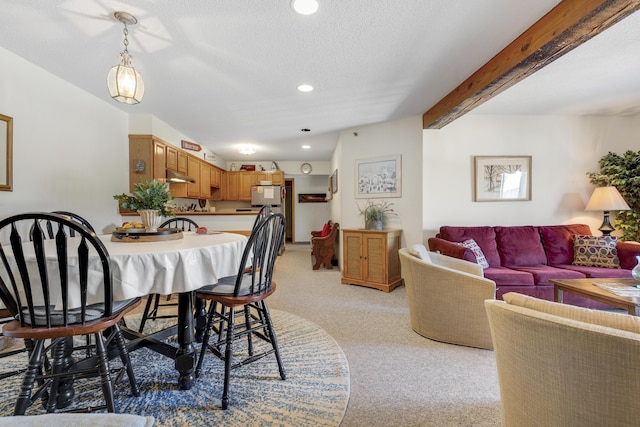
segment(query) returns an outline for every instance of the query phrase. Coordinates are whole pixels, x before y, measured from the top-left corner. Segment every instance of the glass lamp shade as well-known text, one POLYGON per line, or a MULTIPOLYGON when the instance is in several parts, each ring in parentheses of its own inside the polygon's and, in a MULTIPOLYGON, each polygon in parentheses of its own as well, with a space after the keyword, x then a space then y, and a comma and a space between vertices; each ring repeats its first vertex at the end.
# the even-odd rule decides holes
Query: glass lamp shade
POLYGON ((142 100, 144 93, 144 84, 140 73, 134 68, 130 66, 130 58, 128 54, 122 52, 122 64, 112 67, 109 72, 107 79, 107 83, 110 94, 116 101, 128 104, 137 104, 142 100))

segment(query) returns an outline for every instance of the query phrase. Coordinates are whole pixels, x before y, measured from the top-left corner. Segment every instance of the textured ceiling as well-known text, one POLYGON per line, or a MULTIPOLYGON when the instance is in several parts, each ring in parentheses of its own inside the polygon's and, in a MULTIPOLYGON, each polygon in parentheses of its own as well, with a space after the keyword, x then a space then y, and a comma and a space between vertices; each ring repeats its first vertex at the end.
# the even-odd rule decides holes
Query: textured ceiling
MULTIPOLYGON (((1 46, 127 112, 153 115, 228 160, 329 160, 341 130, 413 115, 421 115, 554 6, 558 0, 517 1, 511 0, 319 0, 320 9, 314 16, 295 15, 287 0, 164 0, 124 1, 102 0, 3 0, 0 18, 1 46), (137 16, 139 23, 129 28, 129 51, 145 82, 145 97, 139 105, 122 105, 110 99, 105 85, 108 68, 118 63, 123 44, 122 25, 112 15, 119 9, 137 16), (246 157, 238 154, 238 145, 246 143, 256 145, 257 153, 246 157), (295 88, 303 82, 316 87, 312 93, 300 93, 295 88), (311 145, 311 150, 301 150, 303 144, 311 145)), ((609 96, 608 84, 614 79, 618 88, 636 107, 640 90, 634 82, 633 94, 626 87, 628 76, 620 71, 637 63, 639 23, 625 27, 634 36, 623 36, 625 43, 612 47, 603 42, 604 53, 592 53, 575 64, 569 61, 560 69, 565 92, 556 92, 557 76, 551 73, 535 84, 536 74, 488 103, 477 112, 496 114, 511 112, 544 114, 549 110, 568 112, 580 108, 611 112, 616 107, 595 105, 595 98, 609 96), (578 86, 575 75, 592 68, 599 70, 596 95, 588 94, 586 88, 578 86), (616 53, 615 74, 607 64, 605 55, 616 53), (528 92, 526 104, 519 95, 509 100, 523 86, 528 92), (629 58, 622 49, 635 49, 635 58, 629 58)), ((592 44, 632 19, 640 18, 633 15, 588 43, 592 44)), ((577 54, 582 47, 566 56, 577 54)))

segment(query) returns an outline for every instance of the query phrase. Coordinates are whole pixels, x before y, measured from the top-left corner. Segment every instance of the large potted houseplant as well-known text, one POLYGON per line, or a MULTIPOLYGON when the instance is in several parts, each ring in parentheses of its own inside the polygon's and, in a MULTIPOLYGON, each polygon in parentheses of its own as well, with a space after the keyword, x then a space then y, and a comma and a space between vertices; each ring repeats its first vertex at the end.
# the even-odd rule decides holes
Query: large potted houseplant
POLYGON ((145 226, 146 231, 153 232, 157 231, 161 218, 169 216, 174 216, 174 207, 172 203, 173 197, 171 196, 168 183, 161 183, 155 179, 149 182, 138 183, 134 185, 134 190, 132 195, 121 194, 113 196, 122 208, 137 211, 140 216, 142 224, 145 226))
POLYGON ((628 241, 640 241, 640 151, 628 150, 621 155, 611 152, 602 157, 599 161, 600 170, 597 172, 588 172, 587 175, 591 183, 600 186, 615 186, 631 209, 627 211, 620 211, 616 213, 616 219, 614 225, 622 231, 623 235, 622 239, 628 241))
POLYGON ((358 207, 361 215, 363 215, 365 220, 365 229, 370 230, 381 230, 389 216, 396 215, 392 207, 393 204, 386 201, 375 203, 369 200, 364 208, 358 207))

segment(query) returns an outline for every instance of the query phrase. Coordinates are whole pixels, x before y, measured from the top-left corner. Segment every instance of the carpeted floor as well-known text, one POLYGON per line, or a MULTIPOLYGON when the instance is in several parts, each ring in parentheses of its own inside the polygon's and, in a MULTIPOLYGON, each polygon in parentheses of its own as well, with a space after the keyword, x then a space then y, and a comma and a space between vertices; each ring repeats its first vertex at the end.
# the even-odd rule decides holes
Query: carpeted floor
MULTIPOLYGON (((176 390, 177 375, 172 361, 147 349, 139 350, 131 354, 142 395, 137 398, 129 396, 125 377, 117 389, 118 412, 155 416, 157 426, 185 426, 208 425, 245 426, 251 425, 270 426, 338 426, 343 416, 349 396, 349 369, 345 356, 333 338, 315 324, 299 317, 282 311, 272 310, 272 316, 287 376, 286 381, 280 379, 275 358, 270 356, 232 371, 230 406, 224 411, 220 409, 220 399, 222 391, 223 363, 209 352, 205 358, 203 373, 192 390, 186 391, 176 390)), ((21 376, 4 379, 0 394, 0 415, 11 415, 21 376)), ((2 371, 24 365, 25 355, 2 360, 0 364, 2 371)), ((95 394, 94 390, 86 391, 79 386, 77 392, 85 401, 87 394, 95 394)), ((41 405, 33 405, 29 413, 42 413, 41 405)), ((127 318, 127 324, 136 327, 136 319, 127 318)))
POLYGON ((309 245, 287 245, 287 249, 278 260, 275 273, 278 289, 268 300, 269 307, 296 314, 316 323, 336 339, 348 359, 351 379, 349 403, 341 427, 413 426, 417 427, 480 426, 499 426, 501 422, 500 397, 494 352, 432 341, 414 332, 410 326, 405 286, 401 286, 389 293, 365 287, 340 284, 341 273, 338 269, 313 271, 309 245))

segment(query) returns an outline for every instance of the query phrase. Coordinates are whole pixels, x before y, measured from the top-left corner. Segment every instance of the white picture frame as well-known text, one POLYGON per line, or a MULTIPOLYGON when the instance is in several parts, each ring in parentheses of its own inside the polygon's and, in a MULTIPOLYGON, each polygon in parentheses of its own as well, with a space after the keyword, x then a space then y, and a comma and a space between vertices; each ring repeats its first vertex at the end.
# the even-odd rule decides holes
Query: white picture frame
POLYGON ((388 156, 366 159, 356 160, 356 179, 355 198, 384 198, 401 197, 402 170, 401 163, 401 155, 392 155, 388 156))

